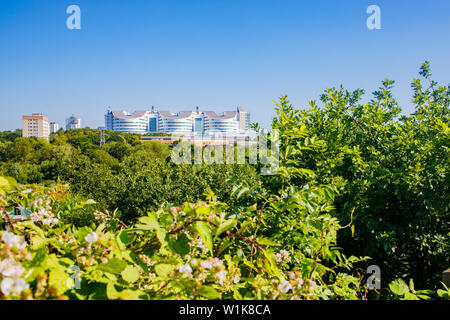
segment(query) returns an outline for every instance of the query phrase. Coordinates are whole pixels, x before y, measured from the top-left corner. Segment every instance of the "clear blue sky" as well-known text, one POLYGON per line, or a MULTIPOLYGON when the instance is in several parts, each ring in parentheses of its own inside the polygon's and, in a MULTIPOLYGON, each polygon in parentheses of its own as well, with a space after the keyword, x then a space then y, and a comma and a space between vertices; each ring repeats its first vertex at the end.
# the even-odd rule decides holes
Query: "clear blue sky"
POLYGON ((253 0, 157 0, 0 0, 0 130, 13 130, 21 127, 21 115, 41 112, 62 125, 65 118, 73 114, 82 117, 83 125, 95 128, 104 124, 103 117, 107 106, 130 111, 149 108, 153 105, 160 109, 189 110, 198 105, 201 109, 230 110, 239 105, 251 111, 252 119, 267 127, 275 113, 272 100, 286 93, 297 107, 304 107, 310 99, 317 99, 325 88, 342 84, 349 89, 364 88, 368 94, 376 89, 385 76, 396 81, 395 94, 407 113, 412 112, 410 83, 423 61, 430 60, 435 80, 447 85, 450 80, 450 0, 417 1, 413 0, 366 1, 362 0, 317 1, 253 0), (82 30, 66 29, 66 8, 73 3, 79 5, 82 13, 82 30), (373 3, 381 7, 382 30, 368 30, 366 26, 366 8, 373 3))

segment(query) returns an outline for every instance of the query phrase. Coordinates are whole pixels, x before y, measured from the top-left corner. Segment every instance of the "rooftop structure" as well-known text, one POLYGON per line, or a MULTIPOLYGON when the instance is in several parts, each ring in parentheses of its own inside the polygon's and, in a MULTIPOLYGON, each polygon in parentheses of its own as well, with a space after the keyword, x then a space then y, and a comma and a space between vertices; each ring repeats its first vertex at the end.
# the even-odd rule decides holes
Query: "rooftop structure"
POLYGON ((178 112, 162 111, 155 111, 153 106, 151 111, 136 111, 132 114, 122 110, 114 111, 109 108, 105 117, 105 126, 107 130, 110 130, 140 134, 159 133, 201 136, 209 136, 215 134, 220 134, 230 136, 245 135, 249 130, 250 115, 242 107, 238 107, 235 111, 227 111, 219 113, 211 111, 200 111, 198 107, 193 111, 182 111, 178 112))

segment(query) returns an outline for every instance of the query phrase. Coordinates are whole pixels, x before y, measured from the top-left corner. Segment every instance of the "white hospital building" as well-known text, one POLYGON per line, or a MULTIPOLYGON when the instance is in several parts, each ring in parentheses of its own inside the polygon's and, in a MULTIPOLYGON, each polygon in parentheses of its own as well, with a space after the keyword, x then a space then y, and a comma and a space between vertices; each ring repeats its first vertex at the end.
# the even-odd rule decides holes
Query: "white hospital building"
POLYGON ((190 136, 210 136, 218 133, 227 136, 234 136, 245 135, 249 133, 250 114, 245 111, 242 107, 237 107, 236 111, 227 111, 220 113, 216 113, 212 111, 200 111, 198 107, 193 111, 183 111, 175 113, 167 111, 157 111, 152 107, 152 111, 137 111, 131 114, 123 110, 117 111, 113 111, 109 108, 105 117, 105 126, 106 130, 142 134, 160 133, 190 136))

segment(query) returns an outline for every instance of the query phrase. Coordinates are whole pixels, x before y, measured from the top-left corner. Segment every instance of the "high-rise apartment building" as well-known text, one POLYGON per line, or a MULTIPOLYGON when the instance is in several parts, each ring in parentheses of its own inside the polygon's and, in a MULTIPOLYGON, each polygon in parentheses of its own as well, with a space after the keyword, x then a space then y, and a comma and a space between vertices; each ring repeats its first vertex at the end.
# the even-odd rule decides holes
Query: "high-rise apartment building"
POLYGON ((66 130, 82 129, 81 128, 81 119, 72 115, 72 116, 66 119, 66 130))
POLYGON ((48 118, 39 113, 35 113, 30 116, 22 116, 22 137, 33 137, 49 139, 49 127, 48 118))
POLYGON ((151 111, 137 111, 132 114, 125 111, 112 111, 110 108, 105 116, 105 128, 109 130, 141 134, 160 133, 186 135, 207 136, 218 133, 229 136, 238 135, 245 135, 249 130, 250 114, 245 111, 242 107, 238 107, 236 111, 227 111, 219 113, 211 111, 200 111, 198 106, 195 111, 183 111, 175 113, 167 111, 156 111, 153 107, 151 111))
POLYGON ((50 133, 56 133, 59 129, 59 124, 55 122, 50 122, 50 133))

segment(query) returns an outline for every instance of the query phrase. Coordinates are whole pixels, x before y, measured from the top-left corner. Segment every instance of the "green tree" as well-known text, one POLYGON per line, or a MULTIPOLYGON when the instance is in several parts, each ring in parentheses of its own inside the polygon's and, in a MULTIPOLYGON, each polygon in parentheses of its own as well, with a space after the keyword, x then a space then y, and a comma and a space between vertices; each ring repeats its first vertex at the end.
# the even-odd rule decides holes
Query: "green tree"
MULTIPOLYGON (((393 81, 385 80, 368 103, 361 103, 363 90, 349 91, 342 89, 327 89, 321 97, 322 108, 312 101, 308 110, 296 111, 283 95, 280 100, 293 127, 309 132, 311 139, 297 146, 304 150, 287 150, 290 159, 315 172, 314 176, 299 176, 292 181, 299 186, 316 181, 322 183, 334 182, 341 192, 334 202, 336 215, 340 221, 352 221, 352 228, 339 232, 340 244, 346 252, 359 255, 367 255, 375 259, 369 263, 380 265, 386 282, 405 275, 414 279, 419 288, 438 286, 441 272, 450 265, 449 246, 450 242, 449 187, 449 111, 448 107, 450 88, 439 85, 430 79, 429 66, 426 62, 419 73, 428 81, 426 86, 418 79, 414 79, 412 86, 414 93, 413 101, 416 105, 415 114, 400 117, 401 110, 392 94, 393 81), (322 148, 312 151, 308 145, 320 142, 322 148)), ((270 178, 266 182, 268 186, 274 188, 278 182, 270 178)))

